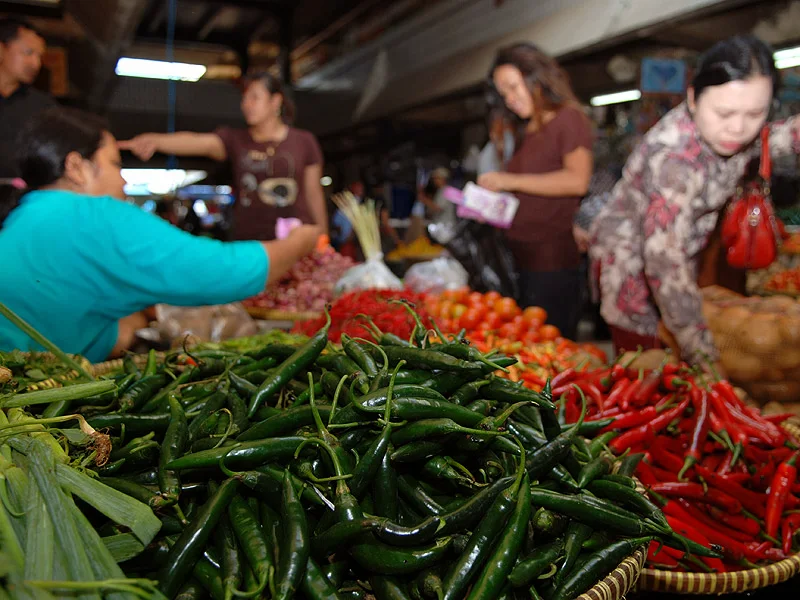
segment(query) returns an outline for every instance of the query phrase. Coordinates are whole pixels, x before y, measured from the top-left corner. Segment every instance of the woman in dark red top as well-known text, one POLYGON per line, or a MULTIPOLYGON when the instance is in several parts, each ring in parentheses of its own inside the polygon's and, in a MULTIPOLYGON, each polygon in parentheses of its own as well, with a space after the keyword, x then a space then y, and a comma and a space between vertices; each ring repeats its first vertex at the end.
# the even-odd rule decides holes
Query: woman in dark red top
POLYGON ((478 184, 488 189, 513 193, 520 201, 520 206, 506 237, 520 272, 521 306, 537 305, 547 310, 549 322, 558 327, 564 336, 574 340, 580 315, 580 253, 573 235, 573 218, 588 187, 592 172, 592 135, 590 122, 584 114, 565 73, 557 63, 532 44, 519 43, 499 51, 490 74, 494 90, 502 99, 506 109, 505 117, 516 130, 515 151, 504 172, 490 172, 479 177, 478 184))
POLYGON ((323 157, 318 142, 310 132, 293 128, 294 106, 285 96, 281 82, 269 73, 260 73, 245 78, 241 107, 248 129, 221 128, 213 133, 202 134, 186 132, 170 134, 146 133, 120 144, 120 148, 130 150, 142 160, 149 160, 155 152, 184 156, 203 156, 219 161, 231 161, 238 200, 234 206, 233 238, 241 240, 269 240, 275 238, 275 225, 278 218, 296 217, 306 224, 316 224, 327 230, 327 211, 320 179, 322 175, 323 157))

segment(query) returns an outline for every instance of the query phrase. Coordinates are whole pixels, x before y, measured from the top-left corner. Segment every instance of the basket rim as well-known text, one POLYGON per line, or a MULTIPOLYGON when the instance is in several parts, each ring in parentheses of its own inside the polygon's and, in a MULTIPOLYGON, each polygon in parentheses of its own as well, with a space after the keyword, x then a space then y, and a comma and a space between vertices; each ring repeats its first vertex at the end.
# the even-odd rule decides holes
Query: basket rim
MULTIPOLYGON (((745 592, 785 582, 800 573, 800 551, 780 561, 754 569, 717 573, 676 572, 643 567, 637 586, 637 591, 670 592, 684 594, 718 595, 745 592)), ((792 436, 800 439, 800 421, 797 416, 784 421, 781 425, 792 436)))
POLYGON ((635 589, 640 578, 646 558, 646 547, 641 547, 625 559, 607 575, 601 580, 597 582, 588 590, 574 600, 622 600, 630 592, 635 589))

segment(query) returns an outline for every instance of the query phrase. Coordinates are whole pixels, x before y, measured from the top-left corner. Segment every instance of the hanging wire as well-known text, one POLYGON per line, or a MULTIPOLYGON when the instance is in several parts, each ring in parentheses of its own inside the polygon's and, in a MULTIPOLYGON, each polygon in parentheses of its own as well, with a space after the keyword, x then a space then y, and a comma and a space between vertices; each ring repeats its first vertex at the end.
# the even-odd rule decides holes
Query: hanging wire
MULTIPOLYGON (((166 51, 166 60, 169 62, 174 62, 174 54, 175 34, 177 15, 177 0, 168 0, 167 28, 166 51)), ((177 82, 171 78, 167 83, 168 118, 167 127, 167 133, 174 133, 176 129, 176 116, 177 82)), ((178 165, 176 156, 170 154, 167 159, 167 169, 176 169, 178 165)))

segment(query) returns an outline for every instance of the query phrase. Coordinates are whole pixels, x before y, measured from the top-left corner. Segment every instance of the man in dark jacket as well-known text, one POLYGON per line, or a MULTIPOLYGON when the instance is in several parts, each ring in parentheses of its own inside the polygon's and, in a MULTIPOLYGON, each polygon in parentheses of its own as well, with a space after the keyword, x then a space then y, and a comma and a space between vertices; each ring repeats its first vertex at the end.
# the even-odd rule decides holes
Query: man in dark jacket
POLYGON ((13 18, 1 18, 0 23, 0 178, 10 178, 17 175, 15 160, 17 137, 30 118, 39 113, 55 105, 55 101, 48 95, 31 87, 41 71, 42 60, 46 47, 45 40, 29 22, 13 18))

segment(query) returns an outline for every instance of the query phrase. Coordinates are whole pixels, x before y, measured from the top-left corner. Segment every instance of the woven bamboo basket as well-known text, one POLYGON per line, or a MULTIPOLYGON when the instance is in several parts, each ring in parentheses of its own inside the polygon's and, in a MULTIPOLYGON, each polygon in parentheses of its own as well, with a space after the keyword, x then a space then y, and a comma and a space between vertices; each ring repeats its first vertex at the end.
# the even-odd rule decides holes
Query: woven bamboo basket
MULTIPOLYGON (((795 554, 784 560, 767 566, 747 570, 715 574, 680 572, 643 568, 637 586, 636 591, 666 592, 678 594, 717 595, 746 592, 782 583, 792 578, 800 572, 800 554, 795 554)), ((795 438, 800 439, 800 429, 794 419, 783 423, 783 427, 795 438)))
POLYGON ((634 554, 627 558, 616 568, 612 572, 586 592, 578 596, 577 600, 621 600, 635 587, 642 571, 646 557, 646 549, 638 549, 634 554))
MULTIPOLYGON (((73 369, 54 377, 28 385, 25 389, 31 391, 63 387, 65 383, 77 379, 81 374, 77 371, 73 369)), ((93 374, 93 367, 89 361, 82 356, 74 355, 69 355, 88 372, 93 374)), ((54 363, 61 363, 61 359, 54 355, 48 352, 36 352, 37 356, 47 361, 51 361, 54 363)), ((31 353, 25 352, 24 354, 27 358, 31 353)))
MULTIPOLYGON (((91 365, 91 372, 96 378, 123 369, 123 359, 120 358, 91 365)), ((141 368, 146 364, 148 358, 148 354, 137 354, 132 355, 132 359, 137 366, 141 368)), ((159 361, 164 359, 165 353, 159 352, 155 354, 159 361)))
POLYGON ((298 312, 284 311, 254 307, 247 307, 246 309, 249 315, 255 319, 271 321, 300 321, 314 319, 320 316, 322 313, 312 311, 298 312))

